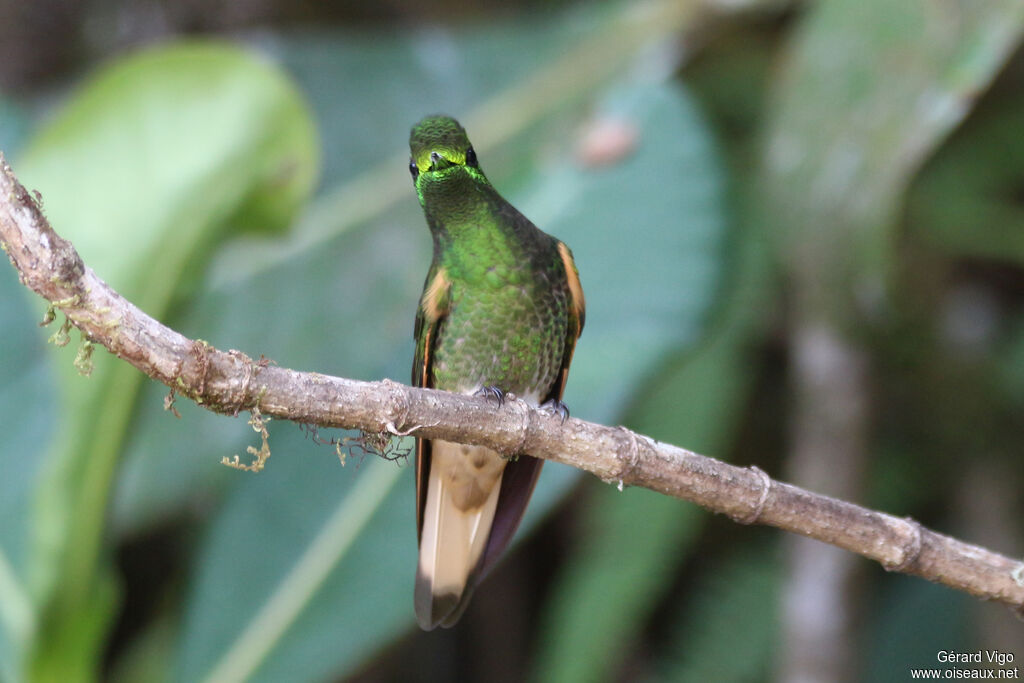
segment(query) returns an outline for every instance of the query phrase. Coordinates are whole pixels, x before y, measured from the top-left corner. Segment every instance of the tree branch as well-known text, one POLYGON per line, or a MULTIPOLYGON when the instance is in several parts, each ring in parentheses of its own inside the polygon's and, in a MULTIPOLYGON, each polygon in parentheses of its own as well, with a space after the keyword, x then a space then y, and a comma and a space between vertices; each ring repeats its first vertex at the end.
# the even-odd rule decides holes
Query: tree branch
POLYGON ((221 351, 201 341, 189 339, 148 316, 104 283, 82 260, 72 245, 54 232, 35 199, 21 186, 0 154, 0 242, 25 285, 46 299, 92 342, 99 343, 152 378, 213 411, 234 416, 245 410, 307 424, 383 433, 407 434, 486 446, 509 455, 524 452, 591 472, 606 482, 643 487, 692 502, 746 524, 766 524, 835 545, 881 563, 886 569, 919 576, 985 599, 1002 601, 1024 616, 1024 563, 930 530, 911 519, 901 519, 774 480, 758 468, 740 468, 671 445, 660 443, 621 427, 608 427, 573 418, 564 421, 533 409, 520 400, 508 400, 502 408, 484 399, 406 386, 391 381, 363 382, 280 368, 235 350, 221 351))

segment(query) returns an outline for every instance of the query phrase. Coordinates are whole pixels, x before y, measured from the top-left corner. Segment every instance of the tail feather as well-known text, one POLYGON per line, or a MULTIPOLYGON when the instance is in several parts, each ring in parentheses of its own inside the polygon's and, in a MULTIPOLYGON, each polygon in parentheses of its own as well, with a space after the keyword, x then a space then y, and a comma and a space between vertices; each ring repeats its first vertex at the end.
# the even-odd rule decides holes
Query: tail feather
POLYGON ((489 449, 433 440, 431 459, 421 530, 419 563, 415 589, 415 605, 417 618, 422 628, 429 630, 439 625, 452 625, 461 614, 472 592, 471 579, 481 562, 495 516, 506 461, 489 449))

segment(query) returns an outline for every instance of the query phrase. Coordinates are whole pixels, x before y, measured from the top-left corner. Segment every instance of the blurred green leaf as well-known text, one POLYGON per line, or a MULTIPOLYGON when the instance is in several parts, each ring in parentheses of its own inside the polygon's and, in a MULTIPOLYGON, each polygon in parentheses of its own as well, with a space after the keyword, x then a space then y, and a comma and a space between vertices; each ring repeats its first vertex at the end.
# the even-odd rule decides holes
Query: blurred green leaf
POLYGON ((999 354, 999 379, 998 386, 1005 395, 1011 405, 1019 408, 1024 407, 1024 312, 1019 312, 1011 321, 1006 337, 999 354))
POLYGON ((559 576, 545 607, 547 613, 536 641, 540 648, 531 679, 541 681, 595 681, 616 679, 616 666, 638 637, 643 620, 649 613, 700 529, 700 511, 682 501, 643 489, 632 489, 620 492, 610 486, 592 490, 585 512, 587 524, 583 541, 559 576))
POLYGON ((415 546, 410 488, 395 489, 403 471, 398 465, 371 458, 360 465, 357 474, 352 466, 342 469, 333 457, 302 458, 293 456, 280 459, 261 476, 252 478, 229 500, 207 539, 187 612, 177 679, 182 681, 321 680, 332 677, 340 666, 352 667, 371 653, 365 649, 407 624, 415 546), (384 501, 389 501, 391 514, 382 514, 384 501))
POLYGON ((1024 180, 1024 142, 1019 134, 1020 117, 1024 100, 1017 92, 1010 92, 975 112, 925 166, 909 190, 907 200, 908 221, 915 233, 957 253, 977 257, 1024 262, 1024 210, 1021 206, 1019 192, 1024 180))
MULTIPOLYGON (((667 497, 646 492, 631 498, 607 486, 592 492, 583 539, 558 577, 537 640, 539 652, 533 679, 547 681, 582 681, 613 680, 632 639, 675 578, 675 573, 700 530, 705 515, 699 508, 667 497), (579 658, 580 650, 591 654, 579 658)), ((753 377, 748 370, 747 346, 759 324, 768 267, 766 247, 753 230, 726 243, 734 249, 730 257, 711 251, 689 253, 686 258, 720 259, 719 268, 729 267, 734 276, 720 311, 701 343, 648 380, 626 423, 642 433, 709 455, 721 456, 730 445, 732 430, 753 377)), ((709 159, 703 168, 716 168, 709 159)))
MULTIPOLYGON (((25 578, 27 574, 28 537, 24 514, 30 507, 32 483, 39 472, 40 459, 29 456, 37 451, 39 442, 48 431, 54 416, 52 407, 55 401, 52 374, 35 328, 42 315, 30 307, 14 269, 0 268, 0 360, 0 412, 9 417, 0 433, 0 466, 5 474, 0 479, 0 548, 0 680, 16 680, 19 657, 35 625, 34 607, 25 578)), ((0 93, 0 150, 9 161, 19 149, 29 128, 28 118, 22 107, 5 94, 0 93)))
MULTIPOLYGON (((183 283, 191 284, 214 244, 232 231, 280 229, 310 191, 316 172, 316 138, 304 104, 288 81, 268 64, 237 48, 213 43, 195 43, 155 49, 113 63, 88 82, 34 138, 16 168, 25 185, 42 191, 49 219, 99 275, 150 315, 163 316, 183 283)), ((128 365, 97 351, 92 379, 83 379, 72 366, 72 350, 57 351, 55 355, 61 392, 59 429, 38 485, 33 517, 33 552, 27 574, 42 610, 32 656, 33 675, 44 680, 79 680, 92 674, 113 606, 114 584, 102 559, 102 539, 111 481, 143 376, 128 365)))
POLYGON ((0 338, 0 412, 20 419, 8 419, 0 433, 0 465, 4 474, 0 479, 0 569, 0 680, 18 681, 19 660, 35 626, 34 606, 27 582, 28 548, 29 543, 26 511, 31 509, 32 488, 41 467, 41 458, 33 457, 51 429, 55 414, 56 390, 45 347, 39 342, 36 323, 41 319, 40 307, 33 311, 13 268, 0 267, 0 326, 4 331, 0 338))
POLYGON ((966 594, 912 577, 887 575, 886 586, 880 593, 864 632, 868 638, 864 648, 873 655, 863 662, 863 679, 881 683, 906 681, 909 669, 918 667, 943 669, 957 668, 939 664, 936 660, 937 653, 942 650, 970 651, 984 645, 971 640, 967 626, 968 606, 971 600, 966 594))
POLYGON ((168 665, 172 654, 177 645, 177 616, 173 610, 167 610, 128 646, 105 675, 104 680, 113 683, 136 683, 143 681, 150 683, 164 683, 170 680, 168 665))
POLYGON ((774 551, 763 544, 752 544, 706 568, 691 590, 689 599, 668 645, 670 655, 660 674, 652 679, 677 683, 715 681, 719 683, 742 683, 769 680, 773 657, 778 648, 778 604, 782 569, 774 551))
POLYGON ((811 5, 793 44, 791 55, 775 89, 767 130, 764 162, 766 210, 785 260, 808 272, 817 286, 813 292, 804 292, 819 313, 832 319, 849 315, 852 296, 876 291, 893 255, 891 245, 893 221, 909 179, 932 150, 966 114, 978 92, 985 88, 1019 41, 1024 21, 1024 5, 1016 0, 990 0, 958 4, 954 11, 924 0, 892 3, 885 0, 827 0, 811 5))
MULTIPOLYGON (((547 26, 533 22, 502 22, 490 27, 470 24, 459 32, 435 29, 402 36, 374 36, 367 54, 382 64, 382 73, 376 75, 362 56, 351 55, 355 61, 335 78, 352 79, 353 74, 372 73, 363 92, 373 92, 402 111, 418 113, 407 118, 414 121, 425 112, 443 111, 457 117, 473 133, 474 147, 500 169, 511 166, 502 153, 520 161, 529 158, 503 142, 536 126, 537 122, 590 98, 633 66, 640 56, 647 56, 646 66, 666 70, 674 54, 669 48, 678 31, 694 19, 698 3, 693 0, 652 0, 640 6, 627 2, 593 3, 548 18, 547 26), (490 152, 500 146, 497 158, 490 152), (505 52, 499 46, 515 46, 505 52)), ((254 275, 318 245, 360 222, 376 218, 408 197, 407 150, 402 147, 391 157, 369 149, 370 167, 360 167, 358 175, 332 189, 307 213, 288 242, 252 243, 227 251, 217 263, 217 284, 254 275)), ((342 115, 341 121, 355 120, 386 128, 384 139, 407 139, 409 124, 394 115, 368 115, 342 115)), ((342 137, 358 151, 366 148, 364 141, 350 140, 352 128, 344 128, 342 137)), ((349 99, 324 97, 322 101, 334 101, 350 107, 349 99)), ((531 164, 519 164, 529 173, 531 164)))
POLYGON ((588 302, 585 336, 577 348, 566 399, 577 416, 601 421, 622 413, 626 402, 658 361, 663 360, 669 352, 693 346, 703 335, 721 288, 727 228, 721 167, 705 126, 685 93, 674 84, 651 82, 619 87, 606 94, 593 119, 637 132, 636 147, 620 162, 582 172, 571 162, 562 162, 539 176, 525 200, 517 203, 529 215, 545 216, 542 225, 572 247, 588 302))
POLYGON ((29 130, 29 122, 28 117, 20 105, 0 91, 0 149, 8 160, 14 157, 19 150, 23 141, 29 130))

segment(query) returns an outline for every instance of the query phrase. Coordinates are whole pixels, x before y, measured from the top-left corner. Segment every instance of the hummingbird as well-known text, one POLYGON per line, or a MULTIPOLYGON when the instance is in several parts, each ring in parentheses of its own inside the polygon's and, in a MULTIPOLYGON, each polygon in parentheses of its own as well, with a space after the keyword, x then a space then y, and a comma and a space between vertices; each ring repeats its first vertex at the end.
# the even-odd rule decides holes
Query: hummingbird
MULTIPOLYGON (((454 118, 439 115, 424 118, 411 129, 409 170, 433 240, 433 256, 417 311, 414 330, 415 348, 412 385, 487 397, 500 403, 511 393, 532 405, 567 418, 568 410, 561 402, 575 345, 584 325, 585 301, 570 247, 539 229, 496 191, 484 174, 465 130, 454 118)), ((520 522, 544 462, 525 453, 507 457, 491 449, 434 439, 416 438, 416 510, 419 556, 414 595, 416 617, 423 630, 454 626, 466 608, 473 591, 509 543, 520 522)))

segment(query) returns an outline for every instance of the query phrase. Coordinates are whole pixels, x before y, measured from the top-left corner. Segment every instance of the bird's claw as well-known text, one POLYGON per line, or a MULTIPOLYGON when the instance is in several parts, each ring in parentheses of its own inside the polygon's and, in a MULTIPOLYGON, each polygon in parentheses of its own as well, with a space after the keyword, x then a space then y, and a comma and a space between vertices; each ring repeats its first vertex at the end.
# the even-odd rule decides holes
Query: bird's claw
POLYGON ((558 415, 561 419, 561 423, 564 423, 570 414, 568 406, 558 399, 551 399, 540 405, 539 409, 551 415, 558 415))
POLYGON ((475 394, 477 396, 481 396, 490 400, 494 400, 499 407, 503 406, 506 396, 506 392, 494 385, 481 387, 475 394))

